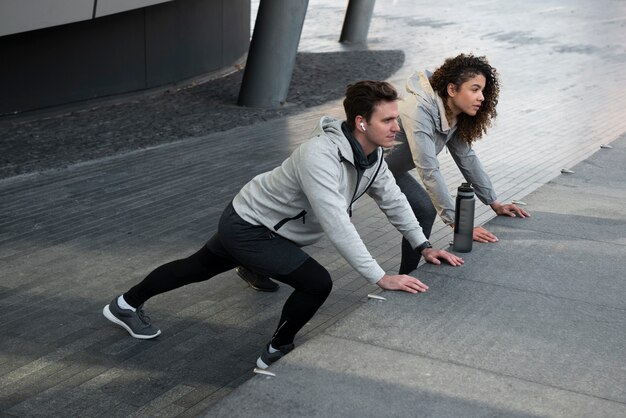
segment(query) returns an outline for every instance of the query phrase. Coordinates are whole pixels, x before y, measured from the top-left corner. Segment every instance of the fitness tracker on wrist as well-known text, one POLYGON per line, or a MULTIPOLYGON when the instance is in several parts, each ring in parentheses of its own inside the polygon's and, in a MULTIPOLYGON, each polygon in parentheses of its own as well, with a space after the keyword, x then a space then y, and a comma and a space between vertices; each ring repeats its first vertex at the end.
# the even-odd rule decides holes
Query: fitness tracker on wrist
POLYGON ((418 251, 420 253, 424 250, 428 248, 432 248, 432 244, 428 241, 425 241, 425 242, 421 244, 417 247, 416 246, 416 251, 418 251))

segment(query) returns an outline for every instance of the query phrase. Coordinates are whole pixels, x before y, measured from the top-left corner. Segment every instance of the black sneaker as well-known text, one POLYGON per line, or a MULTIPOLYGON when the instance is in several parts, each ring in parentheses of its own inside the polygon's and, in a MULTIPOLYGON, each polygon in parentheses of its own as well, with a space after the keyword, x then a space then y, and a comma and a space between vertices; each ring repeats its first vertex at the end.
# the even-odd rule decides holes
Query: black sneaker
POLYGON ((235 269, 236 273, 254 289, 258 291, 273 292, 277 291, 279 289, 279 285, 273 281, 267 276, 259 275, 246 268, 242 266, 240 266, 235 269))
POLYGON ((126 329, 131 336, 140 339, 149 339, 154 338, 160 335, 161 331, 150 323, 150 319, 143 311, 143 305, 137 308, 135 312, 129 309, 123 309, 119 307, 116 296, 111 302, 103 308, 103 315, 112 322, 126 329))
POLYGON ((257 367, 261 369, 265 369, 291 351, 295 348, 295 344, 290 344, 279 347, 279 351, 272 353, 269 352, 270 343, 268 343, 265 348, 262 352, 260 357, 256 360, 257 367))

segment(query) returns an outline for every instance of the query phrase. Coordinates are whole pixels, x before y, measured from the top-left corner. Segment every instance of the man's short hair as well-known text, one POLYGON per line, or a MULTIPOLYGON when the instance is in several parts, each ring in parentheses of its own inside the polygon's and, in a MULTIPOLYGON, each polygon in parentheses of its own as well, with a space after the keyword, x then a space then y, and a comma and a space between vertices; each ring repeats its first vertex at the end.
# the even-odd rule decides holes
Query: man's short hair
POLYGON ((363 80, 347 86, 346 91, 346 95, 343 104, 346 115, 348 127, 353 131, 355 128, 355 120, 356 116, 361 115, 368 123, 372 113, 379 102, 384 101, 390 102, 398 99, 398 93, 392 85, 384 81, 363 80))

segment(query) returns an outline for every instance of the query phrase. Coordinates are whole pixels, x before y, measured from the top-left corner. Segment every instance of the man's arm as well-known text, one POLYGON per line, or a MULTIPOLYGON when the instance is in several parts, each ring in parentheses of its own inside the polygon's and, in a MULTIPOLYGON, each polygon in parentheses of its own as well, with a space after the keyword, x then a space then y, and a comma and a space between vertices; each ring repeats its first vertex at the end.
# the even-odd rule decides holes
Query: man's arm
POLYGON ((351 221, 347 212, 345 198, 340 192, 339 182, 342 175, 342 163, 338 161, 336 153, 315 143, 311 142, 302 145, 301 150, 305 153, 299 162, 297 176, 303 192, 307 197, 313 211, 328 238, 342 256, 349 264, 372 284, 378 282, 386 273, 370 254, 351 221))
POLYGON ((386 161, 383 160, 377 176, 372 183, 367 191, 367 193, 376 203, 386 216, 389 221, 411 244, 414 248, 428 240, 422 230, 405 195, 401 191, 387 165, 386 161))

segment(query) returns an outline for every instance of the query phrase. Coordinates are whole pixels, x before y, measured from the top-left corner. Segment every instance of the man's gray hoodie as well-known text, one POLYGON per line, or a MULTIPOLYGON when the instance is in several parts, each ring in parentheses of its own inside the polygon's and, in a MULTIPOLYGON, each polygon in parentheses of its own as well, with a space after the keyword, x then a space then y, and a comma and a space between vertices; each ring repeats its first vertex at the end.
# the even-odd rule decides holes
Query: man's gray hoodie
POLYGON ((382 149, 378 148, 378 162, 366 169, 359 183, 352 149, 341 128, 342 121, 324 116, 314 131, 310 140, 300 146, 279 167, 255 177, 243 187, 233 200, 234 209, 244 220, 252 224, 264 226, 300 246, 310 245, 320 240, 325 233, 342 256, 362 275, 371 283, 376 283, 386 273, 370 254, 350 220, 353 203, 366 192, 373 198, 392 224, 407 238, 414 248, 427 240, 406 199, 399 189, 382 156, 382 149))

